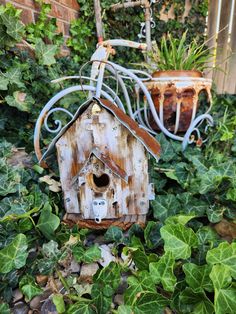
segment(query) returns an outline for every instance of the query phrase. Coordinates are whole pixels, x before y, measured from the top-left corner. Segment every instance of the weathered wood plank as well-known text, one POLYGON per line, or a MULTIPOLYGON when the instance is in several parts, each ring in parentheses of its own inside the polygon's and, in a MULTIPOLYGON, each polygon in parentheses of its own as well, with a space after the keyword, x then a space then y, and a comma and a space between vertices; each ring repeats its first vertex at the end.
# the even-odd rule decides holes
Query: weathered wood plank
POLYGON ((80 213, 80 210, 78 201, 77 197, 77 193, 71 186, 72 177, 71 174, 66 171, 68 165, 72 164, 73 160, 73 155, 71 147, 67 147, 67 143, 63 138, 60 142, 60 145, 57 145, 58 162, 60 174, 60 179, 64 196, 64 201, 66 212, 71 213, 80 213))
POLYGON ((227 70, 226 78, 224 84, 224 92, 232 94, 236 94, 236 2, 234 6, 233 21, 231 34, 230 41, 230 45, 229 50, 230 58, 228 59, 227 63, 226 72, 227 70))
MULTIPOLYGON (((210 49, 211 47, 210 52, 213 55, 214 55, 216 51, 216 43, 217 23, 217 19, 219 7, 219 0, 209 0, 208 9, 208 16, 207 33, 207 37, 208 39, 207 44, 210 49)), ((214 64, 214 58, 212 57, 211 61, 208 64, 209 69, 206 70, 206 77, 208 78, 212 78, 213 73, 213 69, 212 68, 214 64)))
POLYGON ((56 144, 57 150, 59 170, 60 172, 60 178, 64 195, 64 200, 65 208, 68 213, 80 213, 80 210, 78 201, 77 192, 73 186, 73 178, 89 156, 90 152, 92 148, 92 143, 91 134, 88 132, 83 132, 88 122, 87 111, 83 115, 87 118, 83 120, 80 116, 77 121, 81 128, 77 133, 75 129, 75 124, 73 124, 61 138, 60 138, 56 144), (80 146, 81 154, 75 154, 80 146))
POLYGON ((216 66, 216 68, 213 74, 213 78, 217 88, 217 93, 222 93, 224 88, 224 81, 226 73, 225 74, 226 68, 226 63, 228 55, 228 51, 229 47, 228 43, 229 35, 229 29, 230 15, 232 4, 232 0, 228 0, 226 1, 222 1, 220 20, 219 32, 217 40, 216 66), (218 67, 222 70, 221 71, 217 70, 217 66, 218 67))

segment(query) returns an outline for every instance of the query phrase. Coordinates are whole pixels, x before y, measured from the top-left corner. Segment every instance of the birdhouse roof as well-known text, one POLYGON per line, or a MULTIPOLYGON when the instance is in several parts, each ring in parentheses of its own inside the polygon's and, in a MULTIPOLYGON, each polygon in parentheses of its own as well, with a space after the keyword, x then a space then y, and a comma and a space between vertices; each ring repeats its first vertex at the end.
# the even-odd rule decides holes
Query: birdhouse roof
POLYGON ((47 150, 43 155, 41 161, 49 156, 52 152, 54 148, 56 143, 60 138, 77 119, 91 104, 95 102, 99 105, 104 108, 109 112, 125 127, 126 127, 135 138, 142 143, 149 153, 157 160, 159 159, 161 149, 160 144, 156 141, 154 137, 149 134, 148 132, 141 128, 139 126, 134 120, 127 115, 120 109, 109 101, 108 100, 100 99, 94 97, 81 105, 75 114, 73 118, 67 125, 63 127, 59 133, 53 140, 49 146, 47 150))
POLYGON ((98 159, 116 175, 125 181, 128 182, 128 176, 126 172, 118 165, 111 159, 107 155, 102 153, 97 147, 94 147, 91 152, 87 160, 76 176, 73 179, 73 181, 80 175, 86 167, 90 160, 92 155, 93 155, 98 159))

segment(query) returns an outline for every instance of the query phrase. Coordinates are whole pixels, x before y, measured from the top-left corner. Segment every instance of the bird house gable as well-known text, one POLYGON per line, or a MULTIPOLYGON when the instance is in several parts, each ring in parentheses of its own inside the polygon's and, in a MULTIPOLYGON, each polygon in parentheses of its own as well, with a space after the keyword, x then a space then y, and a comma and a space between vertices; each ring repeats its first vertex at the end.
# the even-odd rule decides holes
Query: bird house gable
POLYGON ((90 155, 88 159, 80 170, 78 174, 72 179, 72 182, 74 182, 82 175, 80 174, 85 174, 88 170, 90 163, 91 165, 91 160, 93 156, 97 158, 98 161, 102 162, 107 169, 115 175, 122 179, 126 182, 128 182, 128 176, 124 169, 123 169, 112 160, 109 157, 106 153, 99 151, 99 149, 95 147, 92 150, 90 155))
POLYGON ((124 112, 109 101, 103 99, 99 99, 95 97, 89 100, 82 105, 80 107, 77 111, 73 118, 67 125, 63 127, 59 133, 53 140, 46 151, 43 155, 40 161, 47 160, 47 157, 51 155, 54 150, 56 144, 61 137, 70 129, 73 124, 83 116, 87 113, 87 117, 90 117, 89 113, 91 108, 94 108, 92 112, 96 114, 100 112, 101 108, 103 108, 108 112, 127 129, 128 129, 131 134, 137 139, 154 158, 158 161, 160 156, 160 144, 147 132, 144 129, 140 128, 136 122, 124 113, 124 112), (100 108, 98 111, 98 107, 100 108))

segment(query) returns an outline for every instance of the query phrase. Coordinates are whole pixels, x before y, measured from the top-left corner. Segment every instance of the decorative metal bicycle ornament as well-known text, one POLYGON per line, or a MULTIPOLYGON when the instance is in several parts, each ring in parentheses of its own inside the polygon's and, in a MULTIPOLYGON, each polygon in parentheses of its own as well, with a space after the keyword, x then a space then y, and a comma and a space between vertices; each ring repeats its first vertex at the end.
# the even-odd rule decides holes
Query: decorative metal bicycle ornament
POLYGON ((210 80, 199 78, 191 79, 187 78, 168 81, 152 77, 144 71, 127 69, 108 60, 110 54, 114 53, 113 47, 122 46, 145 50, 147 45, 124 40, 109 40, 100 43, 91 59, 91 73, 89 77, 80 75, 76 76, 64 77, 55 81, 56 82, 68 79, 81 79, 81 84, 64 89, 54 96, 43 108, 36 123, 34 138, 34 143, 36 155, 42 166, 46 166, 46 160, 56 146, 62 187, 64 195, 65 206, 67 213, 66 220, 83 226, 95 228, 106 228, 112 224, 127 228, 134 222, 143 224, 149 208, 149 200, 154 198, 151 184, 149 183, 147 163, 147 152, 158 159, 160 152, 159 143, 149 134, 156 134, 160 131, 172 139, 182 141, 183 149, 194 139, 190 136, 194 131, 200 138, 200 133, 197 126, 206 120, 209 125, 213 124, 212 117, 207 113, 196 117, 197 107, 197 94, 193 95, 193 107, 190 117, 190 124, 184 136, 177 135, 180 125, 180 117, 186 111, 184 105, 184 96, 186 92, 186 84, 198 86, 198 92, 204 89, 210 99, 210 80), (71 112, 67 109, 53 106, 65 96, 77 91, 88 92, 88 100, 78 108, 77 112, 71 112), (168 98, 166 99, 166 90, 172 86, 175 90, 173 95, 177 96, 174 124, 166 127, 166 105, 168 109, 168 98), (40 148, 40 137, 43 124, 45 131, 57 134, 43 155, 40 148), (52 130, 48 124, 49 115, 59 112, 67 114, 70 120, 65 126, 59 119, 55 121, 57 128, 52 130), (133 104, 124 80, 129 80, 129 86, 131 82, 135 88, 137 96, 135 104, 133 104), (104 83, 105 71, 109 72, 110 81, 115 79, 118 87, 116 91, 104 83), (142 106, 140 101, 142 96, 145 99, 142 106), (86 79, 88 84, 82 84, 86 79))

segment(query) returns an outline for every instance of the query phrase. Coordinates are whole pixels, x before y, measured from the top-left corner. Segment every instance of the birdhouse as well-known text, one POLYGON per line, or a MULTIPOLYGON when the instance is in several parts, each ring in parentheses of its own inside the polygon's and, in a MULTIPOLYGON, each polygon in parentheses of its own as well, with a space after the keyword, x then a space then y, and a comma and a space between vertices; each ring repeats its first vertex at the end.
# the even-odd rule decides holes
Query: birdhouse
POLYGON ((56 147, 62 188, 66 212, 65 221, 71 223, 77 223, 79 226, 98 229, 107 228, 111 225, 116 225, 125 229, 134 223, 144 224, 149 207, 149 200, 154 198, 153 187, 149 181, 148 168, 148 152, 158 160, 160 153, 160 146, 158 142, 120 109, 107 100, 99 99, 94 97, 82 105, 72 119, 55 138, 43 158, 47 157, 53 147, 56 147))

